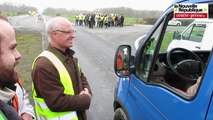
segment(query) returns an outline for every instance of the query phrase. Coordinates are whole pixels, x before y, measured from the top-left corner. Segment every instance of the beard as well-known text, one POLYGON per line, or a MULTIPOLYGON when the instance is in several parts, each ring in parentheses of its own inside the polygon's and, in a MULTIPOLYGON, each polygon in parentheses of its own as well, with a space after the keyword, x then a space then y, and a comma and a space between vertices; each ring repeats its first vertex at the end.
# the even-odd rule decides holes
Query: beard
POLYGON ((15 84, 16 82, 17 84, 18 79, 19 79, 17 71, 14 69, 14 65, 13 67, 8 67, 3 64, 1 60, 0 61, 0 87, 3 88, 8 87, 15 84))

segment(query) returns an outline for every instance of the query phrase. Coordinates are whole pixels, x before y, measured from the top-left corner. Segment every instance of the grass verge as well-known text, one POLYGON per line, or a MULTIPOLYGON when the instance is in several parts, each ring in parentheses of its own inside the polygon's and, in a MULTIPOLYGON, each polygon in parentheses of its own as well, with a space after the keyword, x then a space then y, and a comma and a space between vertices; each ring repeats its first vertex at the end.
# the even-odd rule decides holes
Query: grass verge
POLYGON ((16 30, 16 39, 18 44, 17 48, 20 53, 22 56, 22 57, 18 66, 18 69, 19 75, 22 81, 23 86, 26 90, 29 95, 30 102, 32 103, 32 99, 31 84, 32 83, 31 74, 32 66, 31 68, 32 63, 37 56, 38 55, 39 55, 42 50, 42 37, 41 33, 36 32, 34 31, 16 30))

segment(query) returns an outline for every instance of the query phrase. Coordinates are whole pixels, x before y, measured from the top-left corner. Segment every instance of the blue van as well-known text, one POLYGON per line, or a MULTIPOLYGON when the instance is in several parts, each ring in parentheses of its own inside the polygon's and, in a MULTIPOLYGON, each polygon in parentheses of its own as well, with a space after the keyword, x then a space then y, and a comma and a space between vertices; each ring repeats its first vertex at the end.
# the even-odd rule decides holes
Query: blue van
POLYGON ((117 85, 115 89, 114 98, 114 120, 213 120, 213 62, 212 49, 208 49, 203 50, 195 46, 196 49, 190 50, 190 44, 184 47, 178 46, 168 49, 169 44, 174 40, 185 40, 190 41, 199 45, 203 45, 205 41, 201 41, 205 38, 212 41, 207 43, 210 44, 212 48, 213 40, 213 27, 207 22, 192 22, 201 18, 178 19, 183 24, 180 26, 171 26, 167 23, 174 18, 174 5, 187 4, 198 5, 207 4, 208 8, 208 18, 205 19, 212 20, 213 12, 213 0, 175 0, 171 5, 162 15, 157 21, 145 37, 140 38, 139 46, 133 56, 131 45, 120 45, 116 51, 114 61, 114 68, 115 72, 118 77, 117 85), (210 31, 212 34, 205 35, 210 31))

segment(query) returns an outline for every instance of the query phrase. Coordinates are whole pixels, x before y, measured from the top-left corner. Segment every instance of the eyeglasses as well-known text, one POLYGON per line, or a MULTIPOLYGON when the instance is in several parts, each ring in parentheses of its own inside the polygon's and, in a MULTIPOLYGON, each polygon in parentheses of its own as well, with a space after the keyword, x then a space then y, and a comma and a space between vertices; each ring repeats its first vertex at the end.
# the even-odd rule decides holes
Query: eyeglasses
POLYGON ((74 34, 76 31, 75 30, 67 31, 60 30, 56 30, 56 31, 61 32, 67 34, 74 34))

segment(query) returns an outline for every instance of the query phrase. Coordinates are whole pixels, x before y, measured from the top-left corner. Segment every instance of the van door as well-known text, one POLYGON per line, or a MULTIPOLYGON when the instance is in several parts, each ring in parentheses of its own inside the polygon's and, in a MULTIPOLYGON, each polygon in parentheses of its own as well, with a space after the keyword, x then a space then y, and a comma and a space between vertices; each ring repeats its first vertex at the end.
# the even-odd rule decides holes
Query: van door
MULTIPOLYGON (((183 79, 174 73, 168 65, 167 61, 168 47, 172 41, 172 37, 175 30, 183 30, 180 28, 175 28, 172 26, 167 26, 168 21, 173 18, 173 13, 172 10, 164 20, 158 22, 147 36, 145 40, 142 45, 138 49, 136 55, 136 69, 135 73, 130 76, 130 83, 126 105, 127 106, 129 115, 132 120, 161 120, 165 119, 172 120, 172 119, 179 120, 201 120, 205 119, 208 106, 211 96, 212 89, 206 93, 205 89, 206 86, 202 86, 205 82, 201 81, 201 87, 199 87, 195 95, 191 95, 187 93, 187 89, 192 85, 196 84, 196 80, 188 81, 183 79)), ((173 66, 180 67, 175 64, 181 65, 186 60, 192 59, 191 56, 180 51, 176 51, 171 57, 172 63, 175 65, 173 66)), ((208 61, 210 51, 204 55, 200 55, 207 65, 206 61, 208 61)), ((198 80, 198 76, 205 76, 199 73, 204 73, 204 71, 199 71, 196 74, 198 80)), ((200 78, 205 81, 205 77, 200 78)), ((190 67, 185 69, 191 70, 190 67)), ((174 26, 179 27, 181 26, 174 26)))
POLYGON ((211 101, 207 115, 207 116, 206 120, 212 120, 213 118, 213 100, 212 102, 213 97, 211 100, 211 101))

